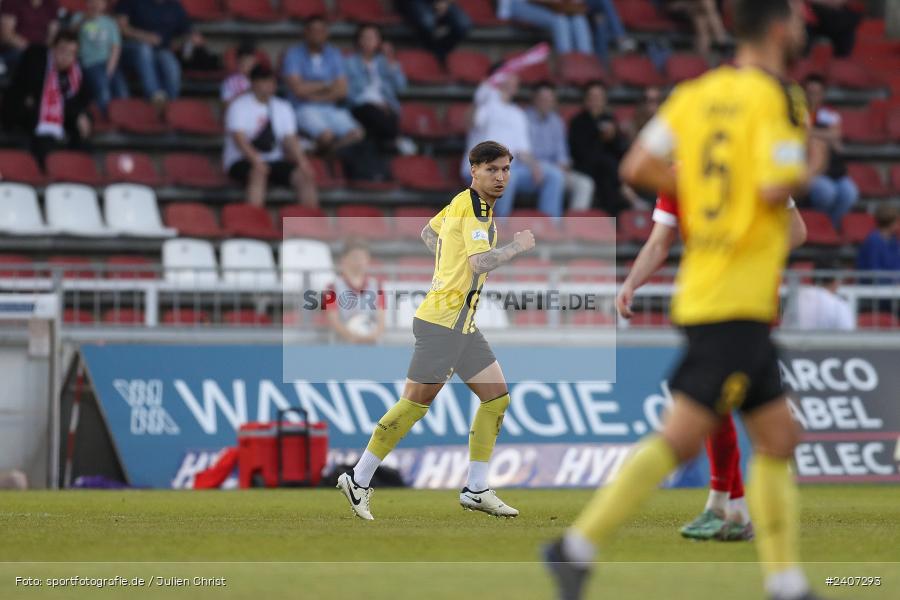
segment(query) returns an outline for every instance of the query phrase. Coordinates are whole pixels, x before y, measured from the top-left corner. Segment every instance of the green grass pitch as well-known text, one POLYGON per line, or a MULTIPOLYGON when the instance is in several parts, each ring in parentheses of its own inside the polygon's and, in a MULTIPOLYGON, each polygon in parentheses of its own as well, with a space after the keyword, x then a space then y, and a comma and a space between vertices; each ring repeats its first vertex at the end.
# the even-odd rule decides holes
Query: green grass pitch
MULTIPOLYGON (((523 512, 517 520, 503 520, 461 510, 454 491, 377 490, 373 498, 374 523, 356 519, 336 489, 220 492, 106 491, 0 493, 0 598, 297 598, 323 600, 351 598, 392 599, 455 599, 474 595, 487 598, 552 599, 550 582, 536 558, 539 544, 557 535, 574 517, 592 493, 585 490, 503 490, 502 497, 523 512), (144 587, 50 587, 47 579, 72 577, 144 579, 144 587), (225 578, 227 586, 195 586, 193 577, 225 578), (41 578, 41 587, 16 584, 16 576, 41 578), (189 586, 160 585, 158 578, 185 578, 189 586)), ((702 508, 706 490, 668 490, 659 492, 602 554, 590 588, 589 598, 743 599, 763 597, 752 543, 693 542, 680 538, 676 530, 702 508)), ((802 488, 802 555, 814 586, 827 598, 900 598, 900 486, 809 486, 802 488), (825 587, 825 577, 882 577, 879 587, 825 587)))

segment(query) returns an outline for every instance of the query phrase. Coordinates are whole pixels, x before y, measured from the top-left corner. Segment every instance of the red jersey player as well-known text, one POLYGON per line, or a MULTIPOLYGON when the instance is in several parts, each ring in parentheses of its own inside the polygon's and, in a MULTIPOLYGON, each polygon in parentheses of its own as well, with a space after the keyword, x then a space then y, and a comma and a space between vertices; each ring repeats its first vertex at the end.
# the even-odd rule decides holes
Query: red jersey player
MULTIPOLYGON (((720 428, 707 439, 706 449, 710 464, 710 490, 705 509, 700 515, 681 529, 682 536, 695 539, 716 539, 724 541, 749 540, 753 538, 753 530, 744 496, 743 483, 740 468, 740 454, 734 422, 730 413, 723 418, 720 428)), ((617 311, 626 319, 632 317, 631 304, 634 294, 667 259, 670 249, 678 235, 678 207, 676 199, 660 193, 653 214, 654 225, 648 240, 642 248, 616 299, 617 311)), ((787 207, 791 212, 790 241, 792 249, 802 244, 806 237, 806 227, 792 200, 787 207)))

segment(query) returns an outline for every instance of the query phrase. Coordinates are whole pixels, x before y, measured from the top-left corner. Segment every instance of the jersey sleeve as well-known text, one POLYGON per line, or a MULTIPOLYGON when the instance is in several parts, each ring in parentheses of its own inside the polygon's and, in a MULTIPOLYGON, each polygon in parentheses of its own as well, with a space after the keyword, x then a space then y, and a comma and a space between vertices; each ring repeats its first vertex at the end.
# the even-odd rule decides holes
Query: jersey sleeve
POLYGON ((439 213, 430 219, 429 225, 436 233, 440 234, 443 220, 446 215, 449 206, 445 206, 439 213))
POLYGON ((678 227, 678 209, 677 202, 675 198, 660 192, 657 198, 655 207, 652 216, 654 222, 662 224, 672 228, 678 227))
POLYGON ((465 210, 460 211, 461 227, 461 232, 466 252, 467 257, 486 252, 492 249, 490 241, 490 230, 491 220, 487 213, 486 207, 476 213, 475 209, 471 204, 467 204, 465 210))
POLYGON ((785 89, 780 97, 774 96, 771 102, 760 102, 755 141, 755 164, 759 165, 758 181, 761 187, 771 187, 797 184, 804 176, 806 171, 806 108, 802 93, 791 89, 785 89))

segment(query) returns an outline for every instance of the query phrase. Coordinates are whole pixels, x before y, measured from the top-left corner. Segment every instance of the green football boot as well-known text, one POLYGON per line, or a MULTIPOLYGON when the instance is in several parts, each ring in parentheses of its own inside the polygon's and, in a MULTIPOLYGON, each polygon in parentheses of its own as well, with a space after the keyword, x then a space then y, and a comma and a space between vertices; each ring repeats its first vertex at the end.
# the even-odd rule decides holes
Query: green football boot
POLYGON ((721 541, 751 541, 754 537, 754 532, 752 523, 741 524, 734 521, 730 521, 726 520, 724 524, 721 528, 715 535, 715 539, 721 541))
POLYGON ((707 509, 691 522, 681 528, 681 535, 686 538, 701 540, 708 540, 713 538, 725 524, 724 520, 711 510, 707 509))

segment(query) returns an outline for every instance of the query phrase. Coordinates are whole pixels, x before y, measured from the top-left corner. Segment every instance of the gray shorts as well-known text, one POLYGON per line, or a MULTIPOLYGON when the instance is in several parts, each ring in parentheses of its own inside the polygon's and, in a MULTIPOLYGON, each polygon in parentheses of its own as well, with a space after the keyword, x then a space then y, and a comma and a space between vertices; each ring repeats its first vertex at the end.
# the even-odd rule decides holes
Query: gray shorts
POLYGON ((428 384, 446 383, 455 373, 466 382, 497 360, 480 330, 467 334, 455 331, 446 327, 415 318, 413 322, 413 332, 416 339, 414 352, 406 378, 419 383, 428 384))

